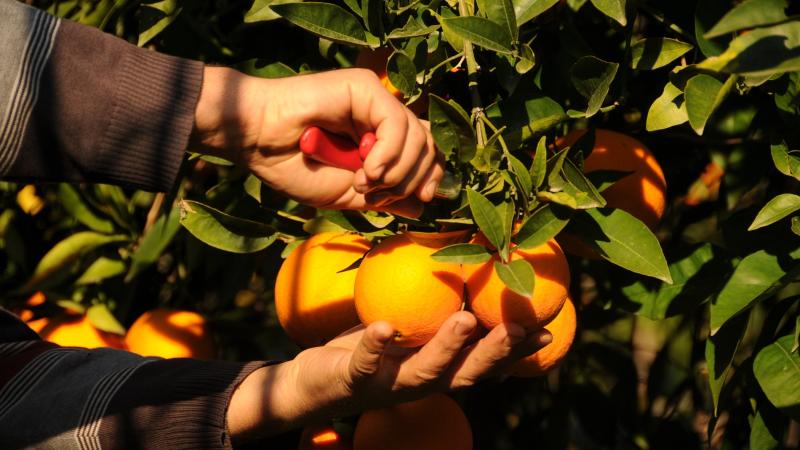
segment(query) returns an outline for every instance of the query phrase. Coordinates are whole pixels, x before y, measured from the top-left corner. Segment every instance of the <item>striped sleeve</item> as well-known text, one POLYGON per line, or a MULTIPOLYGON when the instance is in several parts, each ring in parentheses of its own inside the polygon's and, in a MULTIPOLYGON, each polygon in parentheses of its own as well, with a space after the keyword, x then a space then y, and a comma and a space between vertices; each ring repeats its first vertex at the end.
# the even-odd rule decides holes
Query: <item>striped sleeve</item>
POLYGON ((202 81, 203 63, 173 57, 138 48, 122 40, 89 27, 55 17, 14 0, 0 0, 0 147, 0 178, 23 181, 103 182, 150 190, 168 190, 175 181, 194 123, 194 113, 202 81))
POLYGON ((231 441, 226 429, 227 406, 234 389, 245 377, 264 364, 263 362, 239 363, 177 359, 144 358, 121 350, 67 348, 43 341, 12 314, 0 309, 0 442, 3 448, 26 448, 91 450, 133 448, 144 449, 230 449, 231 441))

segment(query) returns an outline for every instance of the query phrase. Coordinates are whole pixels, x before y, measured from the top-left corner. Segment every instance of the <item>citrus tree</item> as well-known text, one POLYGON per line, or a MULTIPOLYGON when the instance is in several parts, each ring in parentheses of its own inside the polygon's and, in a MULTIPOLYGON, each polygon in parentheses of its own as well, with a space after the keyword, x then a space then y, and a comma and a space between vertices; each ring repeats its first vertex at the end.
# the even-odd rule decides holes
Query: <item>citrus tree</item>
MULTIPOLYGON (((358 251, 330 275, 355 276, 356 290, 369 291, 360 266, 374 267, 381 253, 367 249, 406 238, 432 249, 405 261, 406 266, 441 264, 497 280, 488 295, 467 280, 462 301, 488 327, 501 299, 541 309, 543 291, 558 292, 551 314, 528 327, 549 327, 568 354, 558 354, 546 376, 486 383, 456 395, 472 424, 475 448, 776 448, 797 446, 800 438, 800 300, 797 282, 800 271, 800 155, 800 7, 785 0, 704 0, 677 2, 634 0, 421 0, 313 2, 276 0, 193 2, 185 0, 36 2, 51 12, 112 32, 136 44, 172 54, 233 66, 256 77, 285 77, 318 70, 357 66, 375 70, 389 90, 429 123, 448 176, 437 197, 416 219, 373 212, 316 210, 283 198, 228 161, 190 154, 173 192, 158 195, 106 186, 2 186, 3 211, 0 220, 5 305, 20 309, 33 292, 44 291, 47 303, 27 306, 36 316, 58 314, 64 307, 84 312, 97 329, 121 335, 146 310, 159 306, 197 310, 209 317, 223 358, 288 358, 298 350, 278 323, 302 346, 330 339, 288 325, 280 292, 272 292, 282 260, 319 233, 358 233, 358 251), (578 312, 576 321, 560 318, 567 290, 578 312), (541 257, 547 246, 555 257, 541 257), (562 258, 565 269, 553 275, 562 258)), ((366 320, 366 309, 356 300, 357 311, 308 313, 320 323, 332 316, 366 320)), ((353 417, 338 424, 352 436, 353 417)), ((407 319, 412 327, 429 310, 407 319)), ((367 307, 380 320, 381 305, 367 307)))

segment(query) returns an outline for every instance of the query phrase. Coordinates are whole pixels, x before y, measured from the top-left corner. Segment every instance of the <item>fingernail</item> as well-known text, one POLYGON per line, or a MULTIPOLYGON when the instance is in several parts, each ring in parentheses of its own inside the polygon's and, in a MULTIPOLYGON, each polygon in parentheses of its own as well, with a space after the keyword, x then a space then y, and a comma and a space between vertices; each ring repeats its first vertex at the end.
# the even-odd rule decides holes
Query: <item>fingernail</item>
POLYGON ((427 197, 433 197, 435 194, 438 185, 436 181, 431 181, 425 188, 425 192, 427 197))
POLYGON ((537 337, 537 342, 541 345, 546 345, 551 343, 553 339, 553 336, 548 331, 544 330, 545 331, 540 332, 537 337))
POLYGON ((455 333, 460 336, 465 336, 469 335, 472 331, 473 327, 460 321, 459 321, 455 323, 454 329, 455 333))

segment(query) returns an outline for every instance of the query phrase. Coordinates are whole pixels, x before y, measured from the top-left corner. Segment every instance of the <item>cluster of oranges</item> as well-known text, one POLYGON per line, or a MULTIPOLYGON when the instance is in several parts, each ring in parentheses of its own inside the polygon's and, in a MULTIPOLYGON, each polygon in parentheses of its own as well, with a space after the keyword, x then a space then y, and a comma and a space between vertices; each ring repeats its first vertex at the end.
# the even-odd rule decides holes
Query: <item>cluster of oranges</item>
MULTIPOLYGON (((524 259, 533 267, 536 277, 531 296, 523 296, 508 288, 494 270, 497 254, 487 263, 467 265, 435 261, 429 256, 444 245, 470 238, 462 232, 439 233, 432 236, 410 232, 385 238, 374 246, 360 235, 344 232, 325 232, 311 237, 294 249, 281 267, 275 287, 276 311, 280 322, 290 337, 303 347, 321 345, 352 327, 381 320, 389 322, 396 331, 394 346, 417 347, 426 344, 451 314, 464 308, 473 312, 483 328, 489 329, 505 321, 522 325, 529 333, 544 327, 553 335, 553 341, 543 349, 513 364, 507 371, 512 376, 530 377, 545 374, 565 358, 576 333, 576 308, 568 296, 570 272, 566 257, 556 238, 533 249, 512 249, 510 261, 524 259)), ((642 143, 624 134, 597 129, 593 151, 584 162, 584 171, 611 170, 629 173, 602 192, 609 206, 624 209, 654 231, 664 211, 666 184, 660 165, 642 143)), ((416 432, 425 426, 413 421, 405 429, 403 417, 434 417, 440 421, 445 417, 469 431, 469 425, 458 405, 447 397, 436 395, 419 401, 365 413, 359 420, 353 440, 355 450, 376 448, 370 437, 375 433, 394 435, 399 448, 471 448, 471 440, 460 447, 449 441, 438 446, 436 433, 416 432)), ((301 448, 351 448, 328 426, 315 434, 307 430, 301 448)), ((569 253, 596 259, 597 254, 576 237, 562 234, 557 237, 569 253)), ((557 147, 570 146, 583 132, 573 132, 556 142, 557 147)), ((479 232, 470 241, 491 247, 486 238, 479 232)), ((470 435, 448 432, 449 436, 470 435)))
MULTIPOLYGON (((76 311, 67 310, 55 316, 34 319, 31 309, 20 310, 20 317, 44 339, 62 346, 92 348, 110 348, 123 349, 145 356, 154 356, 166 358, 189 357, 203 359, 213 359, 216 354, 215 346, 205 319, 196 312, 159 308, 145 312, 133 323, 124 336, 99 330, 91 322, 87 316, 76 311)), ((28 307, 35 307, 45 303, 45 297, 41 292, 37 292, 25 302, 28 307)))

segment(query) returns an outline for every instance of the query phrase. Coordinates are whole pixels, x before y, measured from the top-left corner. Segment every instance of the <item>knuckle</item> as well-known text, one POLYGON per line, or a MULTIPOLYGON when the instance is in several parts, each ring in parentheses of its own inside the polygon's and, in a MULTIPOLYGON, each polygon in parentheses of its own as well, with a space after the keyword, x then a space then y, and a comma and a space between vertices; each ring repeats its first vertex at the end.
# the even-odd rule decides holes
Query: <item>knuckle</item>
POLYGON ((437 371, 429 369, 422 369, 424 370, 419 370, 414 373, 413 381, 416 386, 430 387, 436 384, 439 380, 439 375, 437 371))

